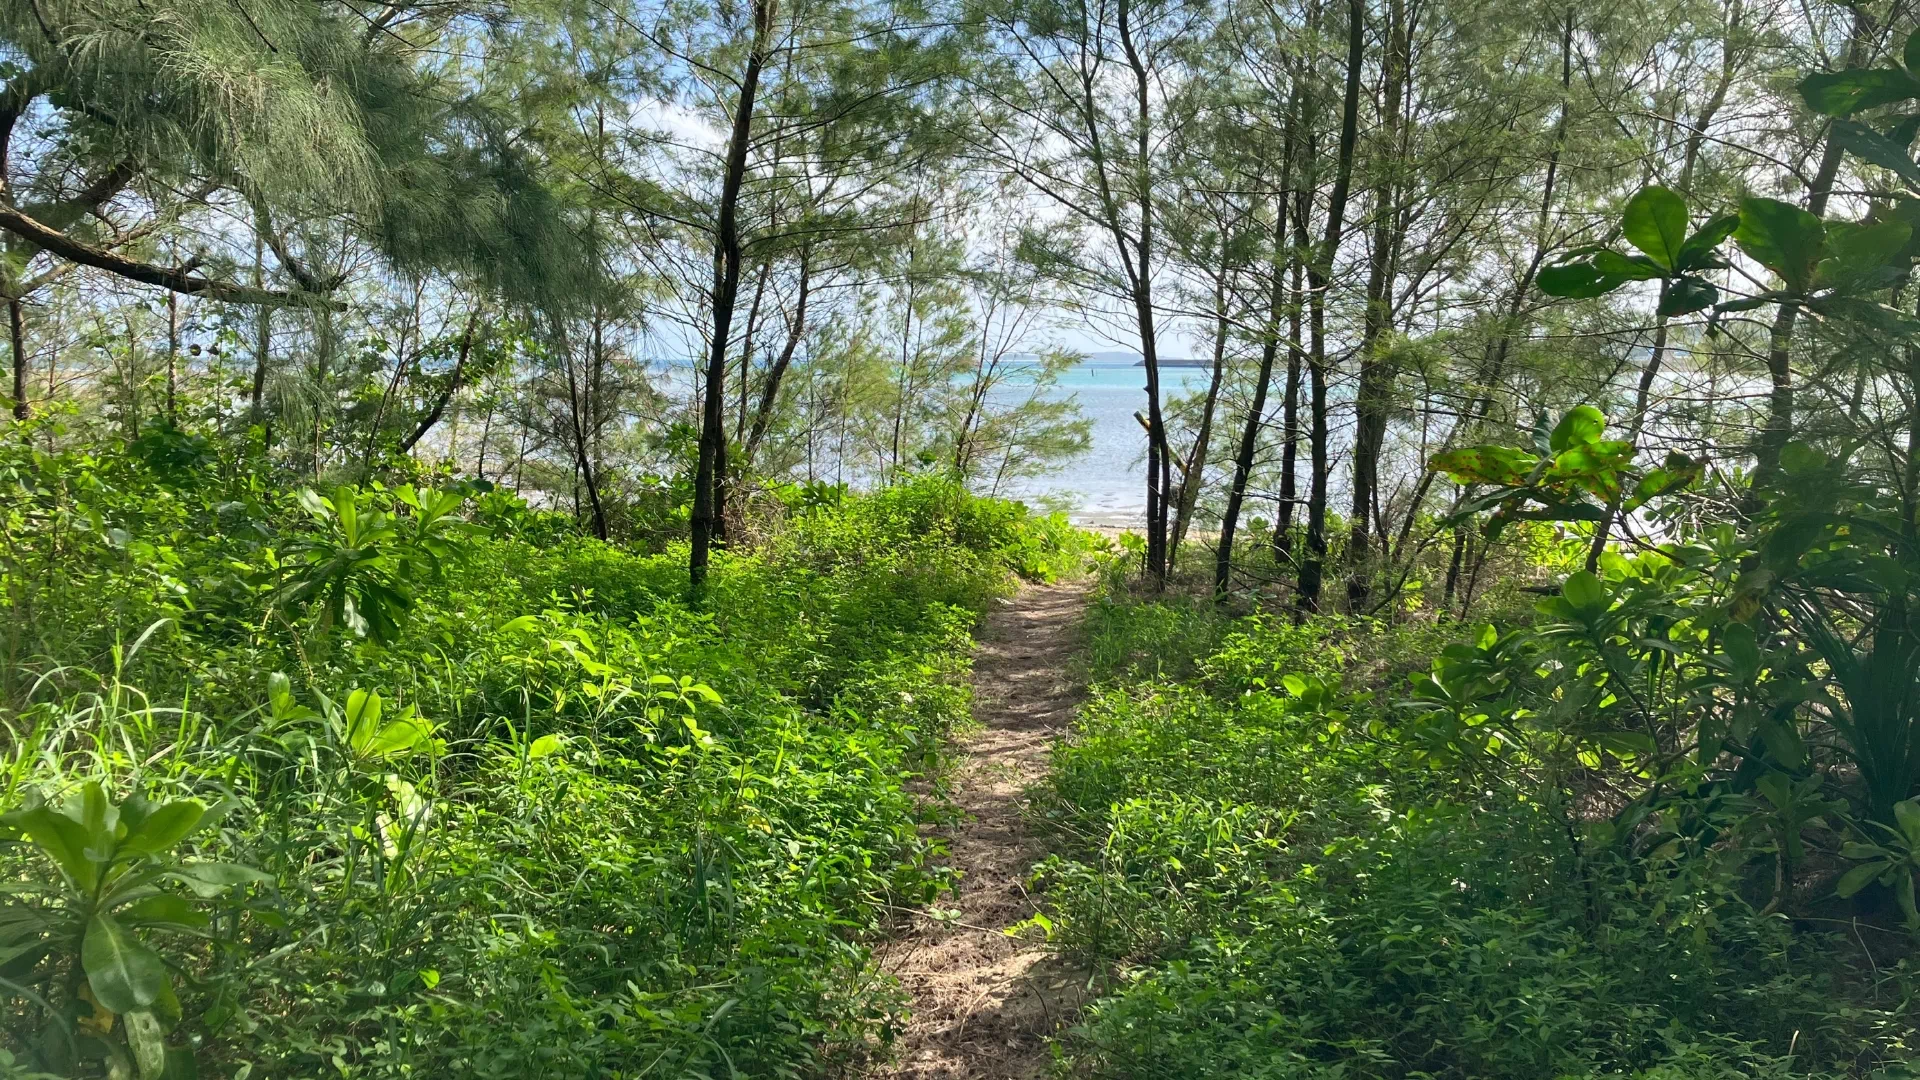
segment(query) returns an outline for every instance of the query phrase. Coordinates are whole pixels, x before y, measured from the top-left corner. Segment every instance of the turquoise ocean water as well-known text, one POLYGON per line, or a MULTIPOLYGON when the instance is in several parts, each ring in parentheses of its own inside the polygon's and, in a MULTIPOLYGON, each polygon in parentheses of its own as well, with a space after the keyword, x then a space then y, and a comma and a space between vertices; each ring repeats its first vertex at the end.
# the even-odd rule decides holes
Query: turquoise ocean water
MULTIPOLYGON (((1084 524, 1127 525, 1145 521, 1145 433, 1132 414, 1146 409, 1144 369, 1131 363, 1095 360, 1076 365, 1065 374, 1049 396, 1074 399, 1091 423, 1091 446, 1086 453, 1064 463, 1050 475, 1020 482, 1011 494, 1030 499, 1049 497, 1063 502, 1076 522, 1084 524)), ((1195 367, 1169 367, 1162 370, 1162 399, 1204 390, 1210 371, 1195 367)))

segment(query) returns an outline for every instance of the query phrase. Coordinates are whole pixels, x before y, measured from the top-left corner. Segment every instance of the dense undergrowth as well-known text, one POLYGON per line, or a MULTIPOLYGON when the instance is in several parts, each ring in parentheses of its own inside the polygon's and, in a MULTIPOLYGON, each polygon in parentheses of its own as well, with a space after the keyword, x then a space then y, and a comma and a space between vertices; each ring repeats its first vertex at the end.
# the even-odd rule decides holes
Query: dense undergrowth
POLYGON ((1044 577, 1073 553, 1070 529, 934 480, 795 512, 760 551, 720 557, 703 602, 688 602, 683 551, 645 557, 578 535, 570 522, 479 486, 299 492, 232 447, 165 430, 136 444, 44 453, 12 440, 0 452, 4 505, 4 752, 0 754, 0 872, 24 893, 0 908, 0 1025, 13 1068, 66 1075, 481 1076, 816 1076, 868 1055, 889 1038, 902 1001, 866 949, 891 905, 926 900, 944 883, 903 782, 937 767, 942 737, 968 712, 969 631, 1015 570, 1044 577))
POLYGON ((1207 600, 1136 596, 1115 578, 1092 607, 1090 663, 1097 692, 1063 746, 1040 804, 1061 851, 1044 866, 1056 945, 1113 977, 1066 1046, 1074 1075, 1106 1077, 1430 1077, 1443 1078, 1903 1076, 1920 1046, 1920 972, 1895 902, 1835 903, 1832 873, 1812 866, 1843 839, 1852 774, 1830 745, 1781 770, 1788 787, 1717 768, 1726 758, 1687 742, 1678 763, 1620 731, 1612 697, 1579 696, 1583 679, 1631 692, 1696 694, 1726 631, 1672 633, 1697 651, 1685 661, 1633 669, 1615 639, 1632 634, 1647 655, 1682 655, 1643 624, 1655 582, 1669 604, 1710 591, 1668 559, 1610 560, 1599 602, 1568 586, 1575 599, 1624 615, 1581 639, 1563 596, 1505 616, 1506 633, 1459 623, 1225 614, 1207 600), (1603 642, 1618 655, 1582 651, 1580 640, 1603 642), (1790 866, 1786 888, 1775 894, 1775 866, 1790 866), (1643 778, 1656 771, 1673 778, 1649 789, 1643 778))

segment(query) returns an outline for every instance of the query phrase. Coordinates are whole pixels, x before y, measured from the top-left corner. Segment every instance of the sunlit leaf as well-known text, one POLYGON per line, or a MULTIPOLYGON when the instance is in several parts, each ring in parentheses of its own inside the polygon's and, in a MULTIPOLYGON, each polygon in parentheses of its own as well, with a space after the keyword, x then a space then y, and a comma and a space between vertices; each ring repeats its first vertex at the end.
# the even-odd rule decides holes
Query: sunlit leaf
POLYGON ((1626 283, 1626 279, 1601 273, 1592 263, 1583 261, 1560 264, 1542 269, 1535 280, 1538 288, 1548 295, 1576 299, 1597 297, 1609 293, 1626 283))
POLYGON ((1556 454, 1571 448, 1597 442, 1603 435, 1606 424, 1604 414, 1591 405, 1579 405, 1567 413, 1554 428, 1549 439, 1549 446, 1556 454))
POLYGON ((1830 116, 1847 116, 1860 111, 1920 96, 1920 81, 1905 71, 1892 68, 1876 68, 1812 74, 1802 80, 1798 88, 1802 98, 1813 111, 1830 116))
POLYGON ((1794 292, 1804 293, 1811 288, 1814 270, 1824 248, 1825 228, 1820 219, 1797 206, 1774 199, 1749 198, 1742 201, 1739 225, 1734 234, 1735 242, 1751 257, 1780 276, 1794 292))
POLYGON ((97 912, 87 925, 81 948, 82 965, 95 998, 103 1006, 117 1013, 126 1013, 152 1004, 159 996, 166 977, 161 958, 109 915, 97 912))
MULTIPOLYGON (((1687 207, 1681 196, 1663 186, 1651 185, 1635 193, 1624 208, 1621 221, 1622 233, 1629 242, 1662 270, 1670 271, 1678 265, 1687 230, 1687 207)), ((1600 264, 1596 257, 1595 267, 1603 273, 1611 273, 1608 267, 1600 264)))

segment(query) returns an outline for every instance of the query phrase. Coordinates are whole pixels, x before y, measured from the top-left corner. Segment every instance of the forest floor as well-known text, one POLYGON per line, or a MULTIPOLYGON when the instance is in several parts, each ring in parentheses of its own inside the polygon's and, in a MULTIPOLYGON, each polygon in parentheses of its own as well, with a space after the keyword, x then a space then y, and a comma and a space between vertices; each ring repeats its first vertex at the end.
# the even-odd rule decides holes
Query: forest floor
POLYGON ((1072 672, 1089 588, 1084 582, 1026 587, 990 614, 979 637, 973 670, 973 715, 979 727, 959 745, 947 795, 958 816, 940 828, 949 844, 948 864, 959 874, 954 894, 913 915, 913 922, 888 946, 885 963, 913 997, 912 1020, 896 1044, 896 1062, 881 1075, 902 1080, 1027 1080, 1044 1075, 1049 1059, 1048 1038, 1070 1020, 1084 996, 1085 976, 1064 967, 1031 933, 1014 938, 1003 932, 1039 911, 1026 889, 1027 877, 1044 852, 1025 824, 1026 790, 1046 775, 1053 740, 1065 733, 1083 693, 1072 672))

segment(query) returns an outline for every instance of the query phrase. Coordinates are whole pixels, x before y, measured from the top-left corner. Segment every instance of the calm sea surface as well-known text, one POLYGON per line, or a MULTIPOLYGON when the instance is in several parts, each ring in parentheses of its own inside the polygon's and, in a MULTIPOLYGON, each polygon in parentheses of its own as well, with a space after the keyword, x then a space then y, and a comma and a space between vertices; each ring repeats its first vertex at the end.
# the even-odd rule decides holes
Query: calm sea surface
MULTIPOLYGON (((1036 502, 1043 500, 1066 509, 1077 524, 1130 525, 1145 522, 1145 435, 1133 412, 1145 410, 1145 371, 1133 361, 1093 359, 1068 369, 1047 397, 1076 400, 1083 415, 1091 421, 1091 444, 1088 452, 1061 463, 1047 476, 1020 481, 1004 494, 1036 502)), ((1211 371, 1203 367, 1163 367, 1162 372, 1162 400, 1204 390, 1211 371)), ((694 368, 662 363, 653 368, 654 378, 670 393, 692 395, 694 368)), ((996 395, 1009 403, 1025 398, 1032 379, 1017 363, 996 395)))
MULTIPOLYGON (((1092 424, 1090 450, 1062 465, 1050 475, 1022 482, 1012 494, 1029 499, 1051 497, 1064 503, 1074 521, 1084 524, 1130 524, 1145 520, 1145 433, 1133 414, 1146 409, 1144 369, 1129 363, 1090 361, 1068 370, 1050 396, 1074 399, 1092 424)), ((1196 366, 1162 369, 1162 399, 1204 389, 1211 371, 1196 366)))

